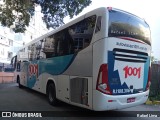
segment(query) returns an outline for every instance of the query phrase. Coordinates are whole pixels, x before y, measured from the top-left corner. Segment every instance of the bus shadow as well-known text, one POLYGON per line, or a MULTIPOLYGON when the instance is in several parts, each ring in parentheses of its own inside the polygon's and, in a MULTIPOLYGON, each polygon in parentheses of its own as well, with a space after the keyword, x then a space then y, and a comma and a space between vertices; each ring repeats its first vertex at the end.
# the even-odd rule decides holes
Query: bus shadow
POLYGON ((46 95, 37 91, 24 86, 23 85, 20 89, 19 86, 18 85, 15 87, 19 87, 17 88, 25 91, 28 93, 36 95, 34 96, 41 98, 39 99, 44 99, 45 100, 46 99, 47 101, 46 96, 46 95))
MULTIPOLYGON (((133 116, 131 112, 128 113, 127 111, 112 111, 114 110, 106 111, 95 111, 83 108, 82 108, 72 105, 66 103, 61 101, 60 102, 59 100, 57 105, 53 107, 53 111, 47 111, 47 115, 52 115, 49 117, 128 117, 133 116), (58 111, 54 109, 54 108, 58 108, 58 111)), ((44 94, 31 89, 23 86, 22 89, 28 93, 32 94, 45 102, 49 102, 47 100, 47 96, 44 94)), ((15 87, 19 87, 18 85, 15 87)), ((44 112, 43 110, 42 112, 44 112)))

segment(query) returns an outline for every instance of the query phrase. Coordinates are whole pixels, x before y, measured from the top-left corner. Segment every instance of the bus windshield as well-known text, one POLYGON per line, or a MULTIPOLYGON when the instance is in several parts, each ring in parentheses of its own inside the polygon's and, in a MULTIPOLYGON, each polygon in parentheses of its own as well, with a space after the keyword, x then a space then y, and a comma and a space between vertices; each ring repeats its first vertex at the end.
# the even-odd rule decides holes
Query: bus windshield
POLYGON ((150 45, 151 45, 150 36, 150 30, 148 24, 142 19, 141 19, 138 17, 134 15, 130 14, 126 12, 113 10, 109 10, 109 29, 108 36, 111 37, 127 37, 137 39, 142 41, 150 45))

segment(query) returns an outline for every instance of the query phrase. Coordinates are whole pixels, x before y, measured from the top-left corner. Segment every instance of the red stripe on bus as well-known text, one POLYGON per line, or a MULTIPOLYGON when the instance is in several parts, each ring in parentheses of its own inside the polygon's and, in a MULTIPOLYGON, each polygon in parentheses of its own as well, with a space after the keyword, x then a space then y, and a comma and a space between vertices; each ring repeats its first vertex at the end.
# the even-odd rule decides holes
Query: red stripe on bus
POLYGON ((145 44, 144 42, 140 41, 137 39, 132 38, 128 37, 117 37, 125 40, 128 40, 140 43, 145 44))

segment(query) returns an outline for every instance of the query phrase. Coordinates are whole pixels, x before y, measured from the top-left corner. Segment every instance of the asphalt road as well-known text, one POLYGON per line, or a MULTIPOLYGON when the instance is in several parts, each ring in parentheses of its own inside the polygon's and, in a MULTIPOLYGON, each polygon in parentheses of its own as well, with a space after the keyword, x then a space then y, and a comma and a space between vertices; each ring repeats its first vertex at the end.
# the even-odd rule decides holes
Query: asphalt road
POLYGON ((88 119, 86 120, 93 119, 91 120, 104 119, 118 120, 122 119, 125 120, 131 119, 131 120, 138 119, 147 120, 145 119, 152 120, 156 119, 158 120, 158 118, 153 118, 143 116, 152 114, 153 115, 157 115, 160 111, 160 106, 158 105, 145 105, 145 104, 138 106, 130 108, 119 110, 113 111, 95 112, 81 108, 74 106, 61 102, 60 102, 58 106, 54 107, 50 105, 49 104, 47 100, 45 95, 39 93, 32 90, 26 88, 20 89, 16 83, 10 83, 8 84, 0 84, 0 112, 6 111, 19 112, 24 112, 28 111, 32 112, 34 111, 39 112, 47 116, 48 114, 48 117, 41 119, 53 119, 53 117, 57 119, 62 119, 64 120, 69 119, 73 120, 78 119, 88 119), (142 117, 138 117, 136 116, 141 116, 142 117))

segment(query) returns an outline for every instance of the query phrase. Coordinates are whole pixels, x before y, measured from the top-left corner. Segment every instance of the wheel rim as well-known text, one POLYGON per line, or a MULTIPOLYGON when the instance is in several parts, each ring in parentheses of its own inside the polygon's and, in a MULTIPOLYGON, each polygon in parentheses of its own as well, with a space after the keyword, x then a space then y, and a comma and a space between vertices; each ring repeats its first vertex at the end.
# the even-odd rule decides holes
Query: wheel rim
POLYGON ((49 99, 52 103, 53 99, 54 101, 53 96, 53 90, 51 88, 53 87, 49 87, 49 94, 48 92, 49 99))

